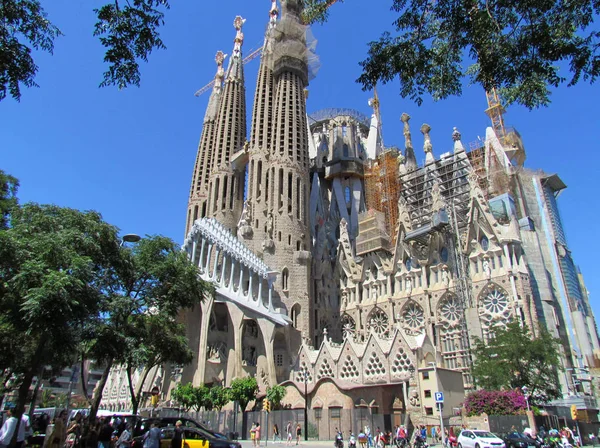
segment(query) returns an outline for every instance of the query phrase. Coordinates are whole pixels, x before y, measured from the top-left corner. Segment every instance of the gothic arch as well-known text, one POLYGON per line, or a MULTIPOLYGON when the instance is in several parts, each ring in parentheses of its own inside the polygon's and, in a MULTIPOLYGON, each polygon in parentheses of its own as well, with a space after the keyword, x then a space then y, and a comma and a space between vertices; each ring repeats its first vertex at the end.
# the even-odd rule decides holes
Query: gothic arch
POLYGON ((300 304, 296 303, 292 307, 290 311, 290 318, 292 322, 292 326, 295 328, 299 328, 301 325, 301 308, 300 304))
POLYGON ((423 333, 425 328, 425 314, 423 309, 415 300, 408 300, 402 308, 400 313, 402 326, 405 332, 410 335, 418 335, 423 333))

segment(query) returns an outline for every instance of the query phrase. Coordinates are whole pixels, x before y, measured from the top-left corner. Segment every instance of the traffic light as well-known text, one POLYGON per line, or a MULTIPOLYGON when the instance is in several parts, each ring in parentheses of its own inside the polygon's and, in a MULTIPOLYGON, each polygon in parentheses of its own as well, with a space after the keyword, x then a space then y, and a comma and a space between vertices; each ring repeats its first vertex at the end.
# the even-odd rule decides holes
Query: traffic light
POLYGON ((266 398, 263 402, 263 410, 267 412, 270 412, 271 408, 270 405, 270 401, 267 399, 266 398))
POLYGON ((573 420, 577 420, 578 416, 578 411, 576 405, 571 405, 571 417, 573 420))

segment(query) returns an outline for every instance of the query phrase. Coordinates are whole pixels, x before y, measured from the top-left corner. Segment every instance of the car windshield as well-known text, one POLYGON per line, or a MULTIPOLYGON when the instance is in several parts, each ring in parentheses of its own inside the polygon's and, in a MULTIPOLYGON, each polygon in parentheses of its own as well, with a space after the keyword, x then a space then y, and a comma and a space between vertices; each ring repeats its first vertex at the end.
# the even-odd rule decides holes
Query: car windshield
POLYGON ((496 438, 497 436, 492 433, 485 431, 474 431, 474 433, 477 437, 482 438, 496 438))

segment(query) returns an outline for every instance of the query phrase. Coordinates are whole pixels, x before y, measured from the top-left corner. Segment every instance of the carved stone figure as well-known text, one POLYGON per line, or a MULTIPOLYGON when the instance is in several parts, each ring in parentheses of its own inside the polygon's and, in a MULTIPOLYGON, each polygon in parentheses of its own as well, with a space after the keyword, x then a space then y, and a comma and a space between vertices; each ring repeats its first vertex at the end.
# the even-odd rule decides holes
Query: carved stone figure
POLYGON ((403 123, 403 132, 405 139, 405 146, 408 150, 408 148, 413 148, 412 144, 411 131, 410 133, 409 121, 411 117, 406 113, 403 113, 400 119, 403 123))
POLYGON ((448 270, 445 266, 442 270, 442 281, 443 285, 447 288, 449 287, 450 280, 448 270))
POLYGON ((484 272, 487 279, 489 280, 491 277, 491 269, 490 265, 489 260, 488 258, 484 258, 483 263, 483 272, 484 272))
POLYGON ((247 225, 251 225, 252 221, 252 206, 248 198, 244 203, 241 217, 240 222, 237 227, 239 227, 247 225))
POLYGON ((412 291, 412 278, 408 277, 406 281, 406 290, 409 296, 411 295, 412 291))
POLYGON ((340 229, 340 242, 345 243, 349 242, 348 224, 344 217, 342 218, 339 225, 340 229))
POLYGON ((268 238, 272 240, 273 239, 274 223, 273 213, 270 211, 268 215, 267 222, 267 234, 268 238))
POLYGON ((440 185, 438 181, 434 181, 431 190, 431 199, 432 203, 431 206, 432 212, 436 212, 441 210, 445 208, 445 202, 441 192, 440 185))

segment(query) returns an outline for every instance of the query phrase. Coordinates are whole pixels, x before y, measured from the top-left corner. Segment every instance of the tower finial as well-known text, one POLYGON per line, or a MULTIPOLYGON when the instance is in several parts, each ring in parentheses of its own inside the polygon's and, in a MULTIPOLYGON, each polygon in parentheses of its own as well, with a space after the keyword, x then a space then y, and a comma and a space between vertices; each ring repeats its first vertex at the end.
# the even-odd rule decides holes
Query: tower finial
POLYGON ((431 139, 429 134, 431 130, 431 128, 428 124, 424 123, 420 129, 424 136, 424 144, 423 149, 426 155, 426 165, 435 161, 432 152, 433 145, 432 147, 431 139))
POLYGON ((407 113, 403 113, 400 119, 403 123, 404 127, 405 147, 405 160, 406 168, 408 172, 415 170, 417 166, 413 148, 411 134, 410 130, 409 123, 411 117, 407 113))
POLYGON ((455 153, 459 152, 464 151, 464 146, 462 145, 461 138, 461 134, 455 126, 453 129, 452 137, 454 142, 454 151, 455 153))
POLYGON ((242 30, 243 25, 247 19, 244 19, 239 15, 235 17, 233 25, 236 30, 236 36, 234 40, 234 50, 233 57, 238 59, 241 55, 241 47, 243 43, 244 37, 242 30))

